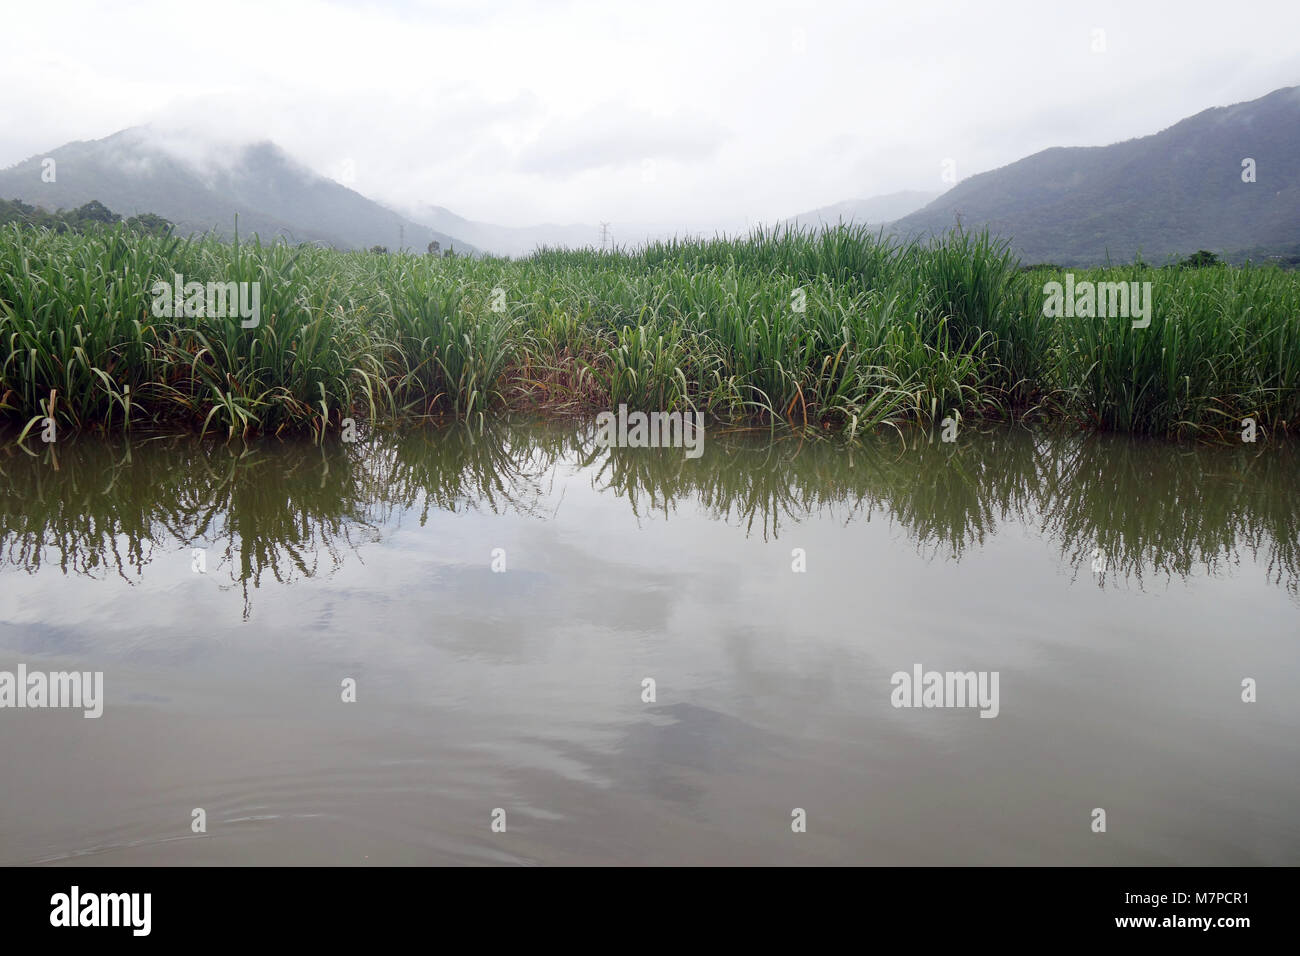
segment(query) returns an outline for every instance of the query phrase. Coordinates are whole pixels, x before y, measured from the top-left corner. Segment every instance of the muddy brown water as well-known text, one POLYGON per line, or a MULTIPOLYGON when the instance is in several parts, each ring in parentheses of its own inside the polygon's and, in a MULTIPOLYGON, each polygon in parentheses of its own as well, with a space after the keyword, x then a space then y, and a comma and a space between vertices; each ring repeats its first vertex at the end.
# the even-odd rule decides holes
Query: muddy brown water
POLYGON ((709 433, 702 458, 688 461, 679 449, 597 449, 582 426, 524 423, 475 432, 462 428, 365 437, 357 445, 86 438, 0 451, 0 670, 103 672, 103 716, 93 720, 74 709, 0 707, 0 864, 1298 864, 1300 849, 1300 452, 1262 442, 1232 448, 1010 431, 962 434, 956 443, 885 436, 858 446, 709 433), (897 673, 998 674, 996 718, 973 707, 896 707, 897 673))

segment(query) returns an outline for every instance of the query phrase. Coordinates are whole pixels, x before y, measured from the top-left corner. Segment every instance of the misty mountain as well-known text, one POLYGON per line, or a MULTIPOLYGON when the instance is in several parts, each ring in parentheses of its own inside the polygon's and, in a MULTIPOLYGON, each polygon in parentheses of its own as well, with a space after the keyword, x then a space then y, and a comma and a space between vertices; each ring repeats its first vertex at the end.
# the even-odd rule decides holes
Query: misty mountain
POLYGON ((411 219, 431 229, 461 237, 467 242, 484 251, 499 255, 518 257, 529 255, 539 246, 562 246, 572 248, 587 246, 598 246, 600 242, 600 228, 598 224, 545 224, 533 226, 511 227, 466 219, 441 206, 422 204, 407 210, 411 219))
MULTIPOLYGON (((1230 257, 1249 249, 1263 253, 1300 247, 1300 86, 1232 106, 1208 109, 1156 134, 1104 147, 1052 148, 965 180, 942 194, 908 191, 832 204, 784 220, 808 228, 842 221, 884 226, 900 237, 923 236, 961 225, 969 229, 985 227, 1009 240, 1022 261, 1082 264, 1143 258, 1156 263, 1205 249, 1230 257), (1242 162, 1254 159, 1255 182, 1243 182, 1242 162)), ((552 224, 510 227, 466 219, 438 205, 420 204, 401 214, 303 166, 270 142, 225 146, 138 126, 99 140, 73 142, 0 171, 0 199, 17 199, 52 210, 77 208, 95 199, 125 218, 152 211, 176 223, 180 234, 213 230, 229 238, 238 213, 239 233, 326 243, 341 248, 400 247, 423 252, 430 241, 462 251, 524 256, 539 246, 592 247, 600 245, 600 223, 552 224), (46 157, 57 163, 54 183, 41 179, 46 157)), ((624 247, 688 232, 666 223, 611 223, 611 242, 624 247)))
MULTIPOLYGON (((573 248, 598 248, 601 244, 601 227, 600 223, 543 224, 517 227, 505 226, 466 219, 443 207, 431 204, 421 204, 407 209, 407 215, 413 220, 427 227, 461 237, 478 249, 498 255, 525 257, 541 246, 573 248)), ((667 239, 675 236, 698 235, 699 231, 664 223, 629 222, 616 221, 609 224, 609 242, 618 247, 637 247, 649 241, 667 239)))
POLYGON ((279 235, 296 242, 321 242, 343 249, 382 245, 395 250, 403 240, 404 247, 423 253, 432 239, 466 253, 476 251, 463 239, 416 223, 350 189, 299 164, 269 141, 229 148, 168 139, 140 126, 98 140, 73 142, 0 171, 0 198, 21 200, 50 209, 71 209, 95 199, 124 217, 152 211, 176 224, 178 235, 214 231, 228 238, 234 233, 236 213, 241 237, 256 233, 266 242, 279 235), (42 181, 43 159, 54 159, 55 182, 42 181))
MULTIPOLYGON (((413 220, 431 228, 459 236, 481 249, 498 255, 525 256, 541 246, 576 248, 600 246, 601 228, 599 223, 547 224, 519 227, 510 227, 466 219, 441 206, 424 204, 408 208, 407 215, 413 220)), ((903 191, 866 199, 848 200, 800 214, 777 223, 810 228, 834 225, 841 221, 882 226, 919 209, 939 196, 940 192, 903 191)), ((629 222, 611 222, 610 229, 611 244, 621 247, 637 247, 649 241, 712 235, 729 231, 724 228, 703 231, 665 223, 629 222)), ((736 224, 731 231, 743 234, 749 230, 736 224)))
POLYGON ((914 236, 946 231, 959 222, 967 229, 985 227, 1009 240, 1022 261, 1076 265, 1131 260, 1138 255, 1155 264, 1202 249, 1224 254, 1250 248, 1284 248, 1300 242, 1300 87, 1291 87, 1236 105, 1205 110, 1159 133, 1109 146, 1048 149, 1001 168, 965 179, 929 205, 893 224, 897 235, 914 236), (1256 182, 1243 182, 1243 159, 1254 159, 1256 182))
POLYGON ((827 225, 832 226, 840 222, 873 225, 885 225, 919 210, 943 194, 938 191, 931 192, 907 190, 865 199, 847 200, 799 214, 784 221, 790 224, 808 228, 816 228, 827 225))

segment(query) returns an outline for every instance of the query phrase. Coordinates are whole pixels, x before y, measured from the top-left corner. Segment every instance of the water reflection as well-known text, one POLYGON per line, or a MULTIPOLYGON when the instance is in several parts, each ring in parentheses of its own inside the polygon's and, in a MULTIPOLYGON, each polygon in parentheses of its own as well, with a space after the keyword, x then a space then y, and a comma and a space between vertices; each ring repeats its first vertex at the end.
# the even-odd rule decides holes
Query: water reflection
POLYGON ((524 423, 475 433, 462 428, 374 437, 359 445, 80 439, 33 456, 0 444, 0 665, 105 671, 106 720, 30 711, 2 716, 0 786, 0 863, 73 860, 123 864, 538 862, 1273 864, 1294 861, 1299 843, 1294 603, 1300 603, 1295 448, 1211 448, 1010 430, 944 443, 922 435, 849 447, 744 433, 710 434, 701 460, 673 450, 599 450, 589 428, 524 423), (915 666, 1000 672, 1004 694, 996 721, 965 712, 892 708, 890 674, 915 666), (1128 821, 1104 841, 1090 833, 1088 811, 1100 803, 1128 821), (809 808, 809 839, 789 840, 791 807, 809 808), (189 807, 207 807, 212 831, 189 839, 189 807), (509 840, 488 831, 488 809, 509 810, 509 840), (1266 678, 1258 703, 1241 701, 1241 678, 1266 678), (792 548, 807 548, 809 574, 790 574, 792 548), (491 573, 489 551, 509 551, 509 574, 491 573), (206 551, 207 576, 192 575, 190 547, 206 551), (343 704, 339 688, 355 677, 360 702, 343 704))
POLYGON ((597 449, 590 428, 528 424, 374 436, 359 444, 318 446, 270 441, 242 447, 175 437, 141 441, 82 439, 33 456, 9 446, 0 452, 0 570, 34 572, 55 565, 66 574, 141 580, 156 555, 187 547, 208 548, 208 574, 220 573, 243 595, 247 617, 253 592, 269 579, 282 582, 329 573, 407 520, 425 524, 432 511, 471 509, 545 519, 560 505, 563 482, 581 479, 601 494, 619 496, 638 517, 667 516, 690 506, 749 535, 777 539, 788 526, 815 517, 848 523, 882 517, 902 529, 924 557, 958 561, 1011 524, 1051 538, 1079 581, 1097 585, 1219 573, 1247 555, 1295 599, 1300 581, 1300 506, 1295 491, 1300 455, 1293 446, 1198 447, 1093 435, 1034 434, 1020 429, 968 435, 952 445, 917 436, 905 443, 887 438, 853 448, 747 434, 711 435, 704 458, 688 460, 677 450, 597 449))

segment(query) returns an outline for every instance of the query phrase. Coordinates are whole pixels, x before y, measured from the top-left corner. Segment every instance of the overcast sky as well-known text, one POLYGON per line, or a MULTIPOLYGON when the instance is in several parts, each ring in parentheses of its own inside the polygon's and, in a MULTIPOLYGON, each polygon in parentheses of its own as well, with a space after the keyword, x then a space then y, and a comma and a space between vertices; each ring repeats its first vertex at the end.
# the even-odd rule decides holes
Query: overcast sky
POLYGON ((701 228, 775 219, 830 203, 908 189, 940 190, 942 161, 951 157, 960 179, 1053 145, 1102 145, 1156 131, 1205 108, 1247 100, 1300 81, 1300 1, 1055 2, 1047 0, 940 3, 921 1, 799 3, 653 0, 531 3, 476 0, 260 0, 20 3, 5 0, 0 29, 0 169, 74 139, 96 139, 128 126, 204 123, 224 139, 270 138, 312 168, 389 203, 431 202, 470 217, 513 226, 539 222, 660 221, 701 228))

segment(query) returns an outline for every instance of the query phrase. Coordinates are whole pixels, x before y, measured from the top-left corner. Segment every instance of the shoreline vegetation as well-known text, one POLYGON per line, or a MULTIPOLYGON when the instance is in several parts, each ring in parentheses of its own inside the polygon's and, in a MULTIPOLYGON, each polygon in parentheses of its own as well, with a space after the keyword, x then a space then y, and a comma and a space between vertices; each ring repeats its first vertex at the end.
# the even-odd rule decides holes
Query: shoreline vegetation
POLYGON ((804 434, 855 434, 942 422, 1033 421, 1066 428, 1239 442, 1247 417, 1264 437, 1293 436, 1300 427, 1300 272, 1196 262, 1161 269, 1139 264, 1100 268, 1023 267, 998 240, 958 231, 924 242, 896 242, 861 226, 757 231, 746 237, 652 243, 636 251, 542 250, 522 260, 365 252, 154 234, 120 223, 64 233, 14 222, 0 227, 0 420, 31 441, 51 418, 59 432, 178 431, 235 435, 332 434, 348 419, 374 427, 450 417, 481 425, 493 414, 519 411, 568 418, 627 406, 636 411, 697 412, 720 426, 788 426, 804 434), (261 303, 253 327, 236 317, 160 316, 153 287, 176 276, 208 285, 257 284, 261 303), (1149 285, 1147 323, 1044 308, 1047 283, 1065 283, 1149 285))

